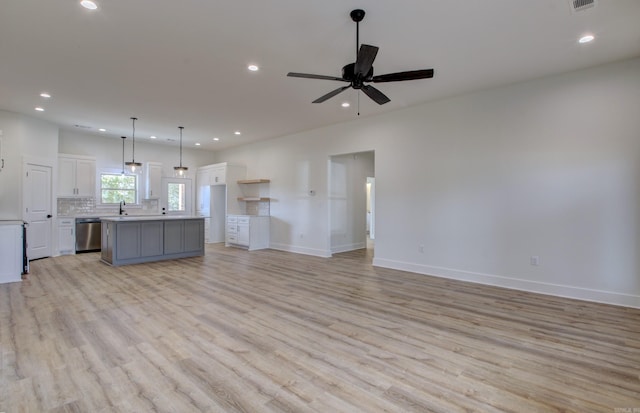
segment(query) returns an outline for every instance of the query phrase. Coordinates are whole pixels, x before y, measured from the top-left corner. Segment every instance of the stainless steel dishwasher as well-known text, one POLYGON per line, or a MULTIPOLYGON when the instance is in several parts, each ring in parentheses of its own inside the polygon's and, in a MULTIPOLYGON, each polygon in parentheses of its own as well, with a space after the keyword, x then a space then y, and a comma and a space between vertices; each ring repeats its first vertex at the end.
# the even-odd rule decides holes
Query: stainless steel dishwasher
POLYGON ((76 253, 87 252, 101 251, 101 222, 100 218, 76 218, 76 253))

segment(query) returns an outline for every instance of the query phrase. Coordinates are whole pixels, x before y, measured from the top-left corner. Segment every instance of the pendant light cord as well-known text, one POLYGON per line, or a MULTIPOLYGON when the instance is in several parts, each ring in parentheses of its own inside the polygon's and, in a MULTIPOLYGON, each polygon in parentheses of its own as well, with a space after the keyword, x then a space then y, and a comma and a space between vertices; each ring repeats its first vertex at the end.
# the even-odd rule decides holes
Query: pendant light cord
POLYGON ((132 138, 133 142, 132 149, 132 160, 134 164, 135 162, 135 122, 137 119, 136 117, 132 117, 133 128, 132 133, 132 138))
POLYGON ((183 126, 179 126, 180 132, 180 167, 182 167, 182 133, 184 128, 183 126))
POLYGON ((122 170, 121 174, 124 175, 125 173, 125 162, 124 158, 125 154, 125 141, 126 137, 124 136, 121 137, 122 141, 122 170))

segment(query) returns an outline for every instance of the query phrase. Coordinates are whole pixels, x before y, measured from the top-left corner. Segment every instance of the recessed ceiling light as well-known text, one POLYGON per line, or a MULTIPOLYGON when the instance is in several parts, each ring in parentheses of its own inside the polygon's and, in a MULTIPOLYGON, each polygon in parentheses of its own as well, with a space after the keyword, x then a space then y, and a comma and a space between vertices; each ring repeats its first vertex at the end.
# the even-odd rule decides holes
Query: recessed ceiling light
POLYGON ((150 139, 157 139, 157 137, 152 135, 151 137, 150 135, 150 139))
POLYGON ((254 72, 259 70, 259 67, 258 66, 254 64, 250 64, 248 67, 248 70, 253 71, 254 71, 254 72))
POLYGON ((37 111, 43 112, 44 110, 44 108, 40 107, 35 107, 34 109, 37 111))
POLYGON ((80 3, 83 7, 90 10, 94 10, 97 9, 97 4, 94 2, 90 0, 82 0, 80 3))
POLYGON ((44 92, 40 94, 41 97, 46 98, 51 98, 51 95, 45 92, 44 92))
POLYGON ((196 141, 195 146, 200 146, 201 145, 198 141, 197 143, 196 141))
POLYGON ((241 135, 241 132, 239 131, 235 131, 234 134, 237 135, 241 135))
POLYGON ((101 132, 106 132, 106 129, 104 128, 99 128, 98 130, 101 132))
POLYGON ((215 137, 214 139, 213 137, 213 141, 219 141, 219 138, 215 137))
POLYGON ((581 37, 578 41, 581 44, 589 43, 593 41, 595 38, 594 36, 589 34, 590 35, 585 35, 581 37))
POLYGON ((340 105, 345 108, 350 107, 350 103, 348 102, 344 102, 340 105))

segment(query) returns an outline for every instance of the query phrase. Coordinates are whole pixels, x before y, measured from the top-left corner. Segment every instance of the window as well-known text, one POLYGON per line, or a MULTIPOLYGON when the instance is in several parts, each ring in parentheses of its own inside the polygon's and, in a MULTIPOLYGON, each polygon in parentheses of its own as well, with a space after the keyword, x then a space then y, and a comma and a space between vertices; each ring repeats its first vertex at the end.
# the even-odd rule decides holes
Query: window
POLYGON ((137 175, 126 175, 111 173, 102 173, 101 176, 100 186, 101 192, 101 203, 106 204, 116 204, 124 200, 128 204, 136 204, 138 197, 137 175))
POLYGON ((176 183, 168 182, 167 185, 168 196, 167 203, 169 212, 182 212, 186 211, 186 185, 183 183, 176 183))
POLYGON ((181 178, 174 177, 170 178, 162 178, 162 192, 161 205, 165 214, 181 215, 193 213, 192 200, 193 183, 191 179, 187 178, 181 178))

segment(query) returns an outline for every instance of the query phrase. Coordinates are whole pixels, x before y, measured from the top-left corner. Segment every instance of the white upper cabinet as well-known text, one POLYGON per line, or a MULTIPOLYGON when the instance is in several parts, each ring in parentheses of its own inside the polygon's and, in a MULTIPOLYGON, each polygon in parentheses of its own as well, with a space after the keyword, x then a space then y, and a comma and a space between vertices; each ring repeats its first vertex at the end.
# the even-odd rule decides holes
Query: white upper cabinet
POLYGON ((211 169, 210 174, 210 185, 222 185, 226 184, 226 175, 227 169, 226 165, 224 166, 219 166, 211 169))
POLYGON ((160 198, 162 193, 162 188, 161 184, 162 176, 162 164, 157 162, 148 162, 146 165, 146 198, 151 199, 160 198))
POLYGON ((81 157, 66 155, 58 157, 58 196, 63 197, 95 197, 96 164, 95 159, 87 157, 81 157))

